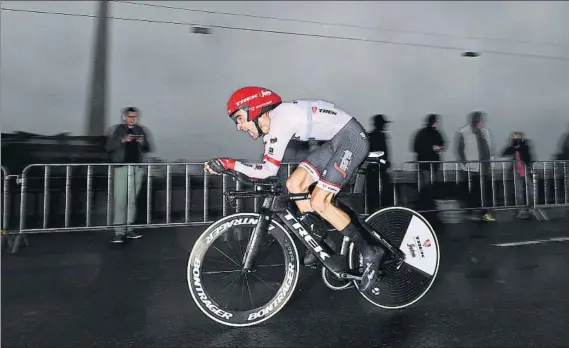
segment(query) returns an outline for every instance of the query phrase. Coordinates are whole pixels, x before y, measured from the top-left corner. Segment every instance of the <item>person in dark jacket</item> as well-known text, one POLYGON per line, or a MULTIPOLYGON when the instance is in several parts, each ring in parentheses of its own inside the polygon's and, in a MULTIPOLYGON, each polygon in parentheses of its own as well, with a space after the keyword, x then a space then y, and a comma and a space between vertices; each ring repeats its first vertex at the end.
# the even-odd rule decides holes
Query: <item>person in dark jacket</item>
MULTIPOLYGON (((516 205, 520 205, 525 203, 527 207, 530 207, 533 201, 533 193, 534 189, 533 182, 533 173, 532 169, 533 165, 533 161, 532 150, 529 141, 525 137, 523 132, 513 132, 510 136, 508 146, 503 150, 502 157, 512 156, 514 160, 514 168, 513 168, 515 183, 516 205)), ((530 214, 529 209, 527 208, 521 210, 518 216, 525 219, 529 218, 530 214)))
POLYGON ((387 162, 384 164, 369 164, 367 168, 367 177, 366 175, 368 209, 369 213, 373 213, 380 208, 380 201, 383 208, 394 205, 394 189, 390 175, 387 171, 391 166, 389 148, 387 142, 387 135, 385 129, 387 124, 392 122, 387 120, 383 114, 377 114, 372 117, 372 121, 374 130, 368 133, 370 146, 370 152, 377 151, 384 151, 383 159, 387 162))
POLYGON ((416 154, 416 160, 420 162, 432 162, 430 163, 419 163, 419 171, 420 187, 430 187, 432 183, 436 178, 436 173, 440 166, 440 154, 445 150, 445 140, 440 130, 440 116, 435 114, 429 114, 426 119, 424 128, 420 129, 415 136, 413 144, 413 150, 416 154))
POLYGON ((114 126, 109 132, 105 148, 112 162, 117 164, 114 168, 114 187, 113 194, 114 210, 113 225, 115 225, 115 236, 111 243, 122 243, 125 237, 131 239, 136 239, 142 237, 131 228, 126 228, 128 217, 128 224, 133 224, 136 214, 136 198, 141 189, 145 174, 145 168, 135 165, 143 162, 143 154, 151 152, 153 148, 149 131, 138 123, 139 113, 138 109, 134 107, 126 107, 122 113, 123 123, 114 126))

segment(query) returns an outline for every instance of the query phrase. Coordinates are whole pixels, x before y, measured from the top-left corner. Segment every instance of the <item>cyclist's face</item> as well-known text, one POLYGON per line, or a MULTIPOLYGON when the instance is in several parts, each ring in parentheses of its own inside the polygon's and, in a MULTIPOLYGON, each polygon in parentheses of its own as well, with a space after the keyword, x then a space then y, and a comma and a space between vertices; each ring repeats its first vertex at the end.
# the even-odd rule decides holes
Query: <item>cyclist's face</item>
POLYGON ((258 131, 253 121, 247 121, 247 115, 246 111, 242 110, 238 110, 234 115, 233 118, 237 125, 237 130, 245 132, 248 132, 251 138, 256 140, 259 136, 258 131))

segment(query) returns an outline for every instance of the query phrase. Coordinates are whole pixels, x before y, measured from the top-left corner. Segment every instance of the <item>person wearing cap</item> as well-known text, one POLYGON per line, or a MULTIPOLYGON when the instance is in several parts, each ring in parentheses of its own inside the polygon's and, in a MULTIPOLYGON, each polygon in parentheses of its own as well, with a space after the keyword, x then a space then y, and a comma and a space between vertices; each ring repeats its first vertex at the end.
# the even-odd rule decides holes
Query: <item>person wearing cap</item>
POLYGON ((445 141, 443 135, 440 131, 440 116, 436 114, 429 114, 425 120, 425 126, 418 131, 414 139, 412 150, 416 153, 416 160, 419 162, 425 162, 419 164, 419 173, 420 187, 430 187, 436 179, 436 173, 440 166, 441 159, 440 154, 445 150, 445 141))
POLYGON ((467 180, 470 175, 472 185, 468 195, 467 207, 472 209, 471 213, 478 208, 482 208, 481 215, 482 220, 489 222, 495 221, 491 209, 483 208, 493 205, 492 198, 491 170, 492 150, 492 146, 491 135, 489 129, 485 127, 485 113, 476 111, 469 114, 468 119, 470 123, 458 131, 456 143, 457 156, 458 160, 466 162, 461 169, 466 172, 467 180))
POLYGON ((382 207, 392 206, 394 201, 394 190, 390 176, 387 170, 391 167, 390 154, 387 142, 386 126, 391 122, 382 114, 377 114, 372 117, 372 126, 375 128, 368 134, 370 146, 370 152, 377 151, 385 152, 383 158, 387 162, 384 164, 369 164, 367 168, 367 190, 368 212, 374 212, 380 208, 380 202, 382 207))

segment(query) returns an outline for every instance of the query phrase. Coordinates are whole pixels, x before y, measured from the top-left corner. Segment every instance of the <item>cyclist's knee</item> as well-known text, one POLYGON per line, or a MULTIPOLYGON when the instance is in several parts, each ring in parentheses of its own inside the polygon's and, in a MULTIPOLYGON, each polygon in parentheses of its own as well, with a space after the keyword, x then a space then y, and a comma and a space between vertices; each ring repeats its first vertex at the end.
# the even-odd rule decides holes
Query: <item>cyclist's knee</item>
POLYGON ((302 192, 301 189, 301 180, 299 180, 296 178, 292 176, 286 180, 286 187, 288 191, 294 193, 298 193, 302 192))
POLYGON ((288 191, 294 193, 298 193, 307 192, 309 187, 313 181, 310 176, 299 174, 295 171, 286 181, 286 186, 288 191))

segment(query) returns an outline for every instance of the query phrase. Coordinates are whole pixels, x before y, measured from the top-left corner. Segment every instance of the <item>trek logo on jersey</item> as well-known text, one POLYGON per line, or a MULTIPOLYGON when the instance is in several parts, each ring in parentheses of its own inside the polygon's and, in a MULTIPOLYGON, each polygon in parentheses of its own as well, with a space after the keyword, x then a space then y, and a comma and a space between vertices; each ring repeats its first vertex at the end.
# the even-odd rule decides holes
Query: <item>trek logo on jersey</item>
POLYGON ((268 152, 269 155, 273 155, 274 153, 274 149, 271 147, 269 147, 268 152))
POLYGON ((352 152, 348 150, 345 150, 339 165, 338 164, 337 162, 334 162, 334 168, 340 172, 344 179, 348 178, 347 177, 347 170, 352 158, 352 152))
POLYGON ((324 109, 319 109, 317 110, 321 113, 333 115, 337 115, 337 112, 333 111, 334 110, 324 109))
POLYGON ((317 106, 312 106, 311 109, 313 114, 317 113, 317 112, 325 114, 336 115, 337 115, 337 112, 329 109, 318 108, 317 106))
POLYGON ((275 136, 274 138, 270 138, 270 140, 269 140, 271 144, 273 144, 277 142, 278 140, 275 136))

